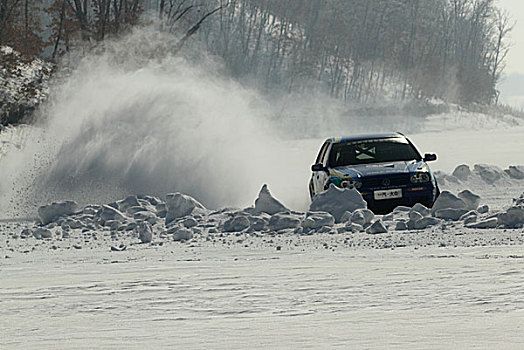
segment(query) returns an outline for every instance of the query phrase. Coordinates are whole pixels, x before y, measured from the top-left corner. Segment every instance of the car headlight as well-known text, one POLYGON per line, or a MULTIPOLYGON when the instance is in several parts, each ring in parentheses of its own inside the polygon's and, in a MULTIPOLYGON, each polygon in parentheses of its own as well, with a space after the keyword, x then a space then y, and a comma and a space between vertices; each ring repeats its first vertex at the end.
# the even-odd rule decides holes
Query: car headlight
POLYGON ((341 183, 341 187, 344 188, 353 189, 353 188, 358 190, 359 189, 361 188, 362 184, 360 181, 352 180, 354 179, 351 179, 347 180, 343 180, 341 183))
POLYGON ((430 175, 426 172, 417 172, 410 179, 412 183, 426 183, 431 181, 430 175))

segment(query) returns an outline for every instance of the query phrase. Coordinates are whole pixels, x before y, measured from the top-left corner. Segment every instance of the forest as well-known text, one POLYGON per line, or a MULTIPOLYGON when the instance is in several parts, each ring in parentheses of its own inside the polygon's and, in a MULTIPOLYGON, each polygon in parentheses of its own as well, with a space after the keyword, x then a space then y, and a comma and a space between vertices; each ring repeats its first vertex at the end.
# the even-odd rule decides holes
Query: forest
POLYGON ((177 39, 172 50, 176 55, 189 41, 196 42, 209 53, 220 58, 233 78, 253 83, 267 93, 294 92, 316 89, 347 103, 368 104, 392 101, 435 99, 463 105, 480 104, 496 104, 498 99, 497 84, 500 80, 508 50, 512 22, 508 14, 498 8, 493 0, 0 0, 0 45, 7 45, 26 55, 32 55, 56 62, 65 53, 79 46, 92 47, 107 38, 123 35, 134 27, 159 23, 161 30, 172 33, 177 39))

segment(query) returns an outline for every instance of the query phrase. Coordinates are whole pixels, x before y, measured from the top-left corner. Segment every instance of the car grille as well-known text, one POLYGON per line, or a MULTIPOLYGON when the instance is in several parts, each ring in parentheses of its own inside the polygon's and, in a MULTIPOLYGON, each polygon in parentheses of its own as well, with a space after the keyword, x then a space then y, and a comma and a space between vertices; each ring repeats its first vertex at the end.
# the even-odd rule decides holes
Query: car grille
POLYGON ((362 187, 368 188, 383 187, 399 186, 411 184, 409 177, 401 177, 399 178, 388 178, 370 179, 366 179, 362 181, 362 187), (386 186, 383 181, 387 179, 388 181, 389 179, 390 184, 386 186))

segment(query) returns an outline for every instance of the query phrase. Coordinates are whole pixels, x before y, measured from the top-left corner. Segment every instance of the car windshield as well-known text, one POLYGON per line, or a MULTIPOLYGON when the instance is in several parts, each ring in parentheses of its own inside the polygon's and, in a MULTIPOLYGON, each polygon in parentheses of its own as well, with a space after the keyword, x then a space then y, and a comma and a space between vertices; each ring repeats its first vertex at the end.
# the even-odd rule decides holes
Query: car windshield
POLYGON ((390 139, 379 139, 343 142, 333 144, 329 158, 329 166, 333 168, 342 166, 377 163, 417 160, 421 160, 420 154, 416 150, 405 138, 392 138, 390 139))

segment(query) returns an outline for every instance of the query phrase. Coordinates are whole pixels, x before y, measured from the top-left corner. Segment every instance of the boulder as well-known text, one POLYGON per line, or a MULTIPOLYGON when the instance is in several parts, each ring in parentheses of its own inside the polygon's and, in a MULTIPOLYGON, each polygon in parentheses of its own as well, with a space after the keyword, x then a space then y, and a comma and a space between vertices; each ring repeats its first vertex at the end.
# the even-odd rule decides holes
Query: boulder
POLYGON ((375 235, 376 234, 381 234, 389 232, 381 220, 378 220, 376 221, 366 229, 366 233, 375 235))
POLYGON ((206 211, 205 207, 195 199, 187 195, 179 193, 174 193, 166 195, 166 226, 173 221, 173 220, 193 214, 196 211, 206 211))
POLYGON ((428 216, 431 214, 431 210, 423 205, 419 203, 417 203, 412 207, 411 211, 414 211, 420 213, 423 217, 428 216))
POLYGON ((414 229, 418 230, 422 230, 428 228, 428 227, 437 225, 441 223, 441 220, 437 219, 439 218, 429 217, 425 217, 419 220, 414 223, 414 229))
POLYGON ((435 212, 435 217, 445 220, 457 221, 458 220, 469 211, 465 209, 457 209, 447 208, 445 209, 440 209, 435 212))
POLYGON ((405 221, 399 220, 400 221, 396 221, 395 228, 395 230, 400 231, 404 231, 408 229, 408 227, 405 221))
POLYGON ((186 228, 174 227, 169 230, 168 229, 168 234, 172 234, 173 236, 173 240, 176 241, 185 241, 189 240, 193 238, 193 232, 186 228))
POLYGON ((49 230, 45 228, 38 228, 33 232, 33 236, 37 239, 41 239, 50 238, 52 237, 52 232, 49 230))
POLYGON ((474 166, 475 170, 486 183, 491 184, 492 184, 501 178, 504 173, 499 167, 487 165, 485 164, 478 164, 474 166))
POLYGON ((523 180, 524 178, 524 166, 510 166, 508 170, 506 172, 511 178, 519 180, 523 180))
POLYGON ((64 216, 68 216, 74 214, 77 209, 77 204, 73 201, 66 201, 60 202, 53 203, 49 205, 42 206, 38 209, 38 213, 40 220, 42 224, 46 225, 54 221, 60 217, 64 216))
POLYGON ((107 205, 103 205, 102 208, 99 213, 100 217, 103 222, 110 221, 124 221, 126 217, 124 214, 117 209, 111 206, 107 205))
POLYGON ((290 213, 279 213, 272 215, 269 221, 269 229, 272 231, 278 231, 286 229, 293 229, 299 227, 301 224, 301 219, 295 215, 290 213))
POLYGON ((478 222, 467 225, 465 226, 468 228, 481 229, 496 228, 498 224, 498 220, 495 216, 495 218, 492 218, 488 219, 478 222))
POLYGON ((490 209, 488 205, 484 205, 477 208, 477 212, 480 214, 484 214, 488 213, 490 209))
POLYGON ((475 194, 468 190, 464 190, 458 194, 458 197, 463 200, 466 205, 466 209, 471 210, 475 210, 479 207, 481 197, 475 194))
POLYGON ((471 175, 471 171, 468 165, 463 164, 456 167, 452 174, 452 176, 453 176, 462 181, 467 181, 470 175, 471 175))
POLYGON ((506 212, 498 214, 497 219, 499 224, 509 228, 522 227, 524 224, 524 207, 517 206, 509 208, 506 212))
POLYGON ((442 191, 442 192, 435 202, 432 208, 432 213, 436 213, 438 210, 445 209, 462 209, 467 211, 467 204, 461 199, 448 191, 442 191))
POLYGON ((351 218, 351 222, 354 223, 364 226, 371 223, 373 220, 375 216, 373 212, 371 210, 367 209, 356 209, 352 214, 351 218))
POLYGON ((302 226, 303 228, 316 230, 326 226, 327 227, 333 227, 335 222, 334 218, 331 214, 324 212, 308 212, 305 219, 302 222, 302 226))
POLYGON ((336 187, 332 184, 328 190, 315 196, 310 206, 309 211, 318 212, 329 212, 334 218, 337 223, 341 222, 342 217, 346 211, 353 212, 358 209, 367 209, 367 204, 357 190, 353 189, 344 189, 336 187))
POLYGON ((137 223, 137 225, 135 229, 138 234, 139 238, 142 243, 149 243, 151 242, 153 237, 151 225, 146 221, 142 221, 137 223))
POLYGON ((223 227, 224 231, 227 232, 240 232, 250 227, 250 222, 248 218, 244 216, 235 216, 230 218, 224 222, 223 227))
POLYGON ((255 201, 255 205, 254 214, 265 213, 272 215, 277 213, 289 211, 285 206, 272 196, 266 184, 265 184, 260 191, 258 197, 255 201))

